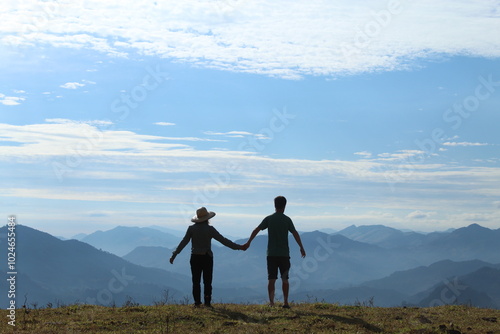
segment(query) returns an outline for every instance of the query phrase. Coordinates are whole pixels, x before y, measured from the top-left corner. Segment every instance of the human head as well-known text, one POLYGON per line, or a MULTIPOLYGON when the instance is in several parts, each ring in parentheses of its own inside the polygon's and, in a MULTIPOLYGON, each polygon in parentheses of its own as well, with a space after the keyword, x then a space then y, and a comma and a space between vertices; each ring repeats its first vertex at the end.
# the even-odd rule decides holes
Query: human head
POLYGON ((287 202, 286 198, 283 196, 278 196, 274 199, 274 203, 276 211, 284 211, 286 206, 287 202))

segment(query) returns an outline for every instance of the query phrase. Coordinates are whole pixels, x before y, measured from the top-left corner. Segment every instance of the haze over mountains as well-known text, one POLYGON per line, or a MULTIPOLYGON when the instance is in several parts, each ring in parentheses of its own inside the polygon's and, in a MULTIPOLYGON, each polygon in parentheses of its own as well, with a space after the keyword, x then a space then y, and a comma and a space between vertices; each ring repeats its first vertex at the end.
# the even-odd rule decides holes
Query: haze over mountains
MULTIPOLYGON (((404 232, 384 226, 352 226, 332 234, 317 231, 300 233, 308 256, 301 260, 295 241, 290 241, 292 267, 290 278, 291 300, 322 300, 333 303, 350 304, 372 300, 375 306, 419 305, 424 306, 459 303, 491 308, 500 308, 500 229, 493 230, 475 224, 453 231, 429 233, 404 232)), ((80 236, 81 240, 61 240, 46 233, 24 226, 17 226, 18 243, 18 304, 27 293, 28 303, 36 302, 40 305, 62 303, 122 304, 129 299, 147 305, 158 300, 168 290, 170 301, 188 300, 191 294, 191 281, 189 264, 190 246, 186 246, 173 265, 167 262, 173 249, 180 240, 183 233, 176 231, 161 231, 154 227, 144 228, 120 226, 111 230, 80 236)), ((230 250, 214 241, 214 302, 242 302, 261 303, 267 300, 265 255, 267 236, 259 235, 246 252, 230 250)), ((6 226, 0 229, 0 244, 5 244, 6 226)), ((2 296, 0 307, 6 307, 6 297, 2 296)), ((0 289, 6 291, 6 282, 1 281, 0 289)), ((5 258, 6 249, 1 249, 0 253, 5 258)), ((247 240, 234 240, 241 244, 247 240)))
POLYGON ((145 227, 129 227, 119 226, 107 231, 97 231, 88 235, 83 235, 77 239, 95 247, 112 253, 121 256, 125 255, 139 246, 158 246, 173 247, 179 243, 179 235, 175 235, 171 233, 161 231, 157 229, 145 227))

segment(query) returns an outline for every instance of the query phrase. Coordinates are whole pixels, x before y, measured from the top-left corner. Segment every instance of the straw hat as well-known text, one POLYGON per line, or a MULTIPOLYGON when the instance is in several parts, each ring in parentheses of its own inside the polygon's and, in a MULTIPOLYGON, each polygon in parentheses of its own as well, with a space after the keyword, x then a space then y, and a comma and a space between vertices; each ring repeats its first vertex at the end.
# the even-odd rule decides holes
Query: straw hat
POLYGON ((190 220, 193 222, 198 223, 206 221, 214 217, 216 214, 215 212, 207 211, 208 210, 204 207, 200 207, 196 212, 196 215, 190 220))

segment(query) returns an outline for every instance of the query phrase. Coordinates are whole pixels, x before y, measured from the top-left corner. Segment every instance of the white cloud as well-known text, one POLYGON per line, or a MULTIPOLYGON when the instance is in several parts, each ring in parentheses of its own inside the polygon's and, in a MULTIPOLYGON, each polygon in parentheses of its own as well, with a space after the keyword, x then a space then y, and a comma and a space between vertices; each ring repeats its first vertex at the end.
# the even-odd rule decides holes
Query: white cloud
POLYGON ((83 201, 132 201, 135 199, 129 196, 113 193, 84 192, 71 190, 66 190, 42 189, 12 188, 14 189, 6 189, 6 194, 2 196, 9 196, 29 198, 50 199, 74 200, 83 201))
POLYGON ((260 133, 256 133, 256 134, 245 131, 238 131, 220 132, 206 131, 203 133, 207 135, 218 136, 223 136, 231 138, 242 138, 250 136, 250 137, 254 137, 260 140, 266 140, 271 139, 265 135, 260 133))
POLYGON ((2 42, 17 45, 49 44, 58 47, 94 49, 114 57, 123 57, 132 51, 142 55, 152 55, 189 62, 199 66, 262 74, 293 79, 306 75, 318 75, 335 76, 341 74, 400 69, 408 66, 412 61, 439 54, 500 57, 500 41, 497 36, 499 15, 496 1, 432 0, 390 2, 383 0, 357 2, 347 1, 272 1, 184 1, 147 3, 127 0, 64 2, 49 3, 33 0, 30 5, 19 7, 14 1, 3 4, 0 30, 3 34, 2 42), (389 7, 389 3, 399 3, 397 7, 389 7))
POLYGON ((19 105, 21 101, 24 101, 25 99, 24 97, 20 97, 8 96, 5 95, 0 93, 0 103, 4 105, 11 106, 19 105))
POLYGON ((85 85, 81 83, 75 82, 68 82, 60 86, 61 88, 70 89, 75 89, 86 86, 85 85))
POLYGON ((443 145, 446 146, 459 146, 463 147, 478 146, 486 146, 490 145, 486 143, 470 142, 444 142, 443 145))
POLYGON ((366 151, 362 151, 360 152, 356 152, 353 154, 358 155, 364 158, 371 158, 372 154, 372 153, 366 151))
POLYGON ((64 124, 86 124, 94 126, 106 126, 111 125, 114 123, 112 121, 106 120, 96 120, 80 121, 76 121, 68 119, 58 118, 54 118, 52 119, 45 119, 45 122, 49 123, 64 124))
POLYGON ((426 219, 436 214, 435 212, 424 212, 419 210, 411 212, 407 216, 407 218, 412 219, 426 219))
POLYGON ((174 126, 175 124, 176 123, 164 122, 158 122, 154 123, 155 125, 164 126, 174 126))
POLYGON ((424 152, 425 151, 417 150, 400 150, 396 152, 398 153, 383 153, 376 155, 378 156, 377 160, 386 161, 402 161, 407 160, 412 157, 419 156, 426 156, 429 155, 424 152))
MULTIPOLYGON (((198 149, 182 142, 186 139, 146 135, 130 131, 117 130, 110 126, 102 130, 99 125, 113 125, 108 121, 94 120, 76 121, 59 118, 52 118, 41 124, 18 125, 0 124, 0 160, 35 173, 43 172, 43 177, 56 179, 55 165, 63 168, 64 180, 71 179, 69 184, 62 183, 60 188, 32 189, 26 184, 10 186, 11 190, 4 192, 2 196, 41 198, 52 200, 103 201, 145 203, 167 203, 171 206, 185 204, 189 206, 200 201, 200 195, 211 204, 230 206, 241 200, 243 194, 248 194, 248 202, 256 205, 262 201, 262 195, 271 198, 279 191, 297 203, 296 216, 306 221, 321 207, 320 215, 334 207, 363 208, 347 213, 325 213, 324 216, 339 218, 344 222, 385 223, 397 224, 409 219, 423 225, 443 218, 443 211, 452 212, 458 207, 471 213, 493 210, 500 195, 500 168, 428 164, 396 164, 392 161, 360 159, 356 161, 289 159, 278 159, 255 153, 234 150, 198 149), (95 180, 100 180, 102 191, 95 187, 95 180), (2 145, 3 142, 16 143, 18 145, 2 145)), ((420 151, 397 151, 396 155, 409 156, 420 153, 420 151)), ((460 222, 467 222, 470 217, 463 218, 460 222)), ((386 158, 395 158, 388 153, 386 158)))

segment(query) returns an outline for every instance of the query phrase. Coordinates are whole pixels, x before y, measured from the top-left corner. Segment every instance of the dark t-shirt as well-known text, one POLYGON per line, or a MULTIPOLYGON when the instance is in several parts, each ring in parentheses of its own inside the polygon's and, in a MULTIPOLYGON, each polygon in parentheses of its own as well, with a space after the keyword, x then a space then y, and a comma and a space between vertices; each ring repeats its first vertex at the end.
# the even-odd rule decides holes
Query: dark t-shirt
POLYGON ((268 241, 267 256, 284 256, 289 257, 288 232, 296 232, 294 225, 292 221, 289 217, 282 213, 275 212, 275 213, 264 218, 262 222, 259 226, 260 230, 268 229, 268 241))

